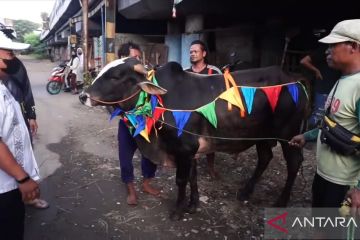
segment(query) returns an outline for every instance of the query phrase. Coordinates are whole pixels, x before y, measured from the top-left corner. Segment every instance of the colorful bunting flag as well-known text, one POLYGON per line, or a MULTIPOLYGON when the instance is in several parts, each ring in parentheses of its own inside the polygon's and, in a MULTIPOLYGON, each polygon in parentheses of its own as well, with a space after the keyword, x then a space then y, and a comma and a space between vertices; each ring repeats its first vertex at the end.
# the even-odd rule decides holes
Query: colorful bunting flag
POLYGON ((215 109, 215 101, 212 102, 195 110, 196 111, 200 113, 216 128, 217 128, 217 119, 215 109))
POLYGON ((131 113, 127 113, 126 116, 126 117, 129 121, 133 127, 136 127, 137 126, 137 122, 136 117, 135 115, 131 113))
POLYGON ((219 98, 223 99, 238 107, 239 107, 241 112, 244 112, 245 110, 241 97, 237 94, 236 89, 233 87, 231 87, 220 95, 219 98))
POLYGON ((261 88, 265 93, 267 97, 273 112, 274 112, 277 104, 279 95, 281 91, 282 87, 283 86, 279 85, 277 86, 265 87, 261 88))
POLYGON ((288 85, 287 86, 288 90, 292 97, 292 98, 297 106, 298 103, 298 97, 299 93, 298 92, 298 88, 296 84, 296 83, 288 85))
POLYGON ((153 112, 153 116, 152 118, 148 117, 146 119, 146 124, 148 133, 149 135, 154 124, 160 117, 164 112, 166 110, 162 108, 155 108, 155 110, 153 112))
POLYGON ((115 109, 111 114, 109 121, 110 121, 115 117, 119 115, 123 112, 125 112, 123 110, 118 107, 116 108, 115 109))
POLYGON ((139 134, 145 129, 146 125, 145 120, 145 116, 139 115, 137 116, 136 117, 137 125, 133 127, 135 127, 135 133, 132 135, 135 137, 139 134))
POLYGON ((187 111, 173 111, 172 113, 175 119, 176 124, 178 131, 178 137, 182 134, 184 126, 185 126, 191 114, 191 112, 187 111))
POLYGON ((138 98, 135 108, 136 108, 143 105, 144 103, 145 105, 147 94, 147 93, 143 91, 141 91, 138 98))
POLYGON ((153 113, 154 111, 154 110, 158 103, 158 99, 156 95, 152 95, 151 98, 150 102, 151 100, 151 109, 153 113))
POLYGON ((252 87, 241 87, 241 90, 244 97, 247 108, 248 114, 250 114, 252 110, 253 103, 254 97, 256 90, 256 88, 252 87))
POLYGON ((140 132, 140 135, 146 139, 144 140, 147 140, 150 144, 150 140, 148 134, 148 130, 147 132, 146 126, 144 130, 140 132))

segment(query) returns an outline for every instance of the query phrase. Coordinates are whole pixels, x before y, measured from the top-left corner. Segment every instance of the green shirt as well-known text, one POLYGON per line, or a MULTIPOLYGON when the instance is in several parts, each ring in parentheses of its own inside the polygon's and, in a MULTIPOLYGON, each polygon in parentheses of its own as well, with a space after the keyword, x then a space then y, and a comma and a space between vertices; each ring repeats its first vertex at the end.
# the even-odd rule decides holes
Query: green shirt
MULTIPOLYGON (((314 129, 304 134, 306 141, 309 141, 317 139, 317 151, 316 155, 317 163, 317 173, 325 179, 331 182, 342 185, 356 185, 360 177, 360 156, 344 156, 332 151, 328 145, 321 143, 319 136, 319 129, 314 129)), ((330 115, 333 119, 345 128, 355 134, 360 134, 360 73, 344 76, 339 79, 339 83, 333 99, 330 115)), ((328 97, 325 108, 327 109, 333 95, 334 87, 328 97)))

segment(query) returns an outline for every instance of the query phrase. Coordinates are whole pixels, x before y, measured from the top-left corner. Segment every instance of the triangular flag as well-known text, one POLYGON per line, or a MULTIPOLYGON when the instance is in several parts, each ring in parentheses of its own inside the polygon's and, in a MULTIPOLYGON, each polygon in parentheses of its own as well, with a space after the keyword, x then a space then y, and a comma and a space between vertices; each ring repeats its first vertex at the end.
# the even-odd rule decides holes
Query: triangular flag
MULTIPOLYGON (((238 107, 239 107, 241 112, 244 113, 245 111, 245 109, 241 98, 237 93, 235 88, 233 87, 231 87, 220 95, 219 98, 223 99, 238 107)), ((242 113, 242 117, 243 115, 242 113)))
POLYGON ((115 117, 119 115, 123 112, 125 112, 123 110, 117 107, 116 109, 115 107, 115 109, 111 114, 109 121, 110 121, 115 117))
POLYGON ((191 114, 191 112, 187 111, 173 111, 172 113, 175 119, 176 125, 178 129, 178 137, 182 134, 184 126, 185 126, 191 114))
POLYGON ((210 103, 195 110, 200 113, 216 128, 217 128, 217 119, 215 109, 215 101, 214 101, 210 103))
POLYGON ((142 106, 146 101, 147 93, 143 91, 141 91, 138 98, 136 105, 135 109, 136 108, 139 106, 142 106))
POLYGON ((153 114, 154 110, 158 103, 158 99, 156 95, 152 95, 151 98, 150 102, 151 100, 151 108, 153 114))
POLYGON ((146 140, 148 140, 146 141, 150 143, 150 142, 148 134, 146 127, 144 130, 140 132, 140 135, 146 140))
POLYGON ((279 85, 277 86, 265 87, 261 88, 265 93, 271 106, 273 112, 274 112, 277 104, 279 95, 281 91, 282 87, 283 86, 279 85))
POLYGON ((165 110, 166 109, 160 108, 155 108, 155 110, 153 112, 153 117, 151 118, 147 117, 146 120, 146 125, 148 134, 150 134, 152 128, 155 122, 158 120, 165 110))
POLYGON ((136 116, 133 114, 128 113, 127 115, 126 113, 126 118, 128 119, 132 126, 136 127, 137 123, 136 116))
POLYGON ((135 126, 136 129, 134 134, 133 135, 135 138, 139 133, 140 135, 140 132, 144 130, 146 126, 145 121, 145 117, 141 115, 137 115, 139 116, 136 116, 137 126, 135 126))
POLYGON ((253 103, 254 97, 256 90, 256 88, 252 87, 241 87, 241 90, 244 97, 248 112, 248 114, 250 114, 252 110, 253 103))
POLYGON ((287 85, 289 93, 291 94, 292 98, 297 106, 298 103, 298 94, 299 96, 298 88, 296 84, 296 83, 288 85, 287 85))
POLYGON ((150 134, 152 127, 154 123, 154 120, 152 118, 148 117, 146 117, 146 129, 148 134, 150 134))

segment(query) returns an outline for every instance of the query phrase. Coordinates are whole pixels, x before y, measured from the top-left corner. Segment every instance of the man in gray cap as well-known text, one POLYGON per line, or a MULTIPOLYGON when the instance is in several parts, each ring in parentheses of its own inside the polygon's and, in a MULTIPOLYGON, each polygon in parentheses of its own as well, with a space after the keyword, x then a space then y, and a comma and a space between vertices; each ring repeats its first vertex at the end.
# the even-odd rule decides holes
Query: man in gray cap
POLYGON ((323 120, 323 126, 330 123, 335 132, 335 126, 342 126, 345 133, 351 136, 351 144, 357 146, 354 150, 352 154, 346 154, 338 150, 341 146, 345 147, 349 147, 349 143, 344 144, 341 139, 334 136, 328 135, 328 128, 316 129, 309 131, 302 135, 295 136, 288 144, 301 147, 308 141, 317 139, 317 151, 316 155, 317 163, 317 169, 312 188, 313 196, 312 203, 313 207, 339 208, 346 195, 351 199, 352 210, 360 212, 360 189, 352 186, 359 186, 360 174, 360 140, 359 136, 360 132, 360 19, 340 21, 333 29, 329 35, 318 41, 329 45, 326 51, 328 65, 333 68, 340 71, 342 75, 333 88, 329 95, 325 105, 326 113, 323 120), (334 142, 328 142, 331 137, 335 137, 338 145, 334 145, 334 142))

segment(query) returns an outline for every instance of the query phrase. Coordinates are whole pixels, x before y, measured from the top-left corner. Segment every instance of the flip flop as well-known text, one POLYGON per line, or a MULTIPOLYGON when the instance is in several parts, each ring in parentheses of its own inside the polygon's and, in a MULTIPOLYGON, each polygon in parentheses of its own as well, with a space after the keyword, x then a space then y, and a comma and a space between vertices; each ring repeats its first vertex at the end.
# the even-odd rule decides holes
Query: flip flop
POLYGON ((28 205, 38 209, 45 209, 49 207, 48 201, 47 203, 45 200, 41 199, 34 199, 34 200, 27 202, 26 201, 26 205, 28 205))

